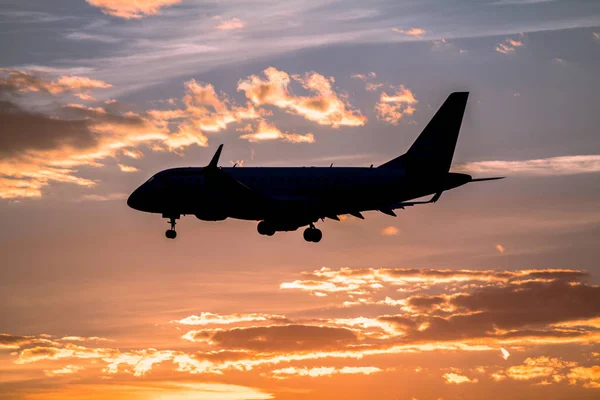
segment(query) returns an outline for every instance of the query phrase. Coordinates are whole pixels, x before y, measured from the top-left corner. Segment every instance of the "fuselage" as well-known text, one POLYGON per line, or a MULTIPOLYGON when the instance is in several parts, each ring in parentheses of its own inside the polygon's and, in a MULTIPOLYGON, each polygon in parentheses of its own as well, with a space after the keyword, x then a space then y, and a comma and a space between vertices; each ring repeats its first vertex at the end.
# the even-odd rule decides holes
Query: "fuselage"
POLYGON ((356 212, 389 208, 395 204, 459 186, 471 180, 469 175, 448 173, 444 180, 421 177, 408 177, 403 169, 330 167, 293 167, 271 168, 254 167, 220 168, 225 173, 238 182, 240 186, 227 189, 210 181, 203 173, 203 168, 190 167, 164 170, 156 174, 133 193, 127 203, 138 210, 166 215, 192 214, 203 220, 222 220, 228 217, 247 220, 273 220, 294 219, 300 222, 307 218, 334 216, 356 212), (239 191, 247 190, 256 196, 239 195, 239 191))

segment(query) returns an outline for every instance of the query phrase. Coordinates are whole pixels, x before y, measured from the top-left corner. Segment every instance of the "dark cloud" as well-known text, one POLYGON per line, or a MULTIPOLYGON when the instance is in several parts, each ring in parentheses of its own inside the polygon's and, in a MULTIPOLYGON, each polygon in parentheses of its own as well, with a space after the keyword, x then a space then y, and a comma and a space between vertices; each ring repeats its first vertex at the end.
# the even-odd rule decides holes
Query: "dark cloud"
POLYGON ((356 340, 356 335, 350 330, 341 328, 301 325, 288 325, 284 326, 276 326, 237 328, 215 333, 211 340, 220 346, 227 348, 239 348, 263 351, 288 350, 301 350, 321 349, 339 347, 356 340))
POLYGON ((65 146, 76 148, 84 148, 93 147, 97 141, 97 135, 90 130, 90 121, 83 119, 66 120, 55 118, 45 114, 26 111, 15 103, 0 100, 0 158, 11 156, 27 150, 48 150, 65 146))
POLYGON ((376 319, 383 322, 391 323, 403 329, 413 330, 417 328, 418 324, 416 320, 407 317, 396 315, 392 315, 388 316, 381 316, 376 319))
POLYGON ((21 345, 21 344, 25 344, 30 342, 31 341, 31 337, 22 336, 18 336, 7 334, 0 334, 0 348, 5 347, 10 347, 8 348, 17 347, 21 345))
POLYGON ((432 306, 441 304, 445 302, 446 298, 442 296, 412 296, 407 300, 408 304, 417 308, 431 308, 432 306))
MULTIPOLYGON (((422 332, 414 332, 409 336, 415 339, 449 340, 502 335, 493 333, 498 330, 520 330, 521 334, 512 332, 512 336, 527 336, 526 330, 532 327, 544 327, 556 323, 600 317, 600 287, 578 284, 574 285, 561 281, 555 281, 550 283, 532 282, 523 285, 502 287, 488 287, 478 290, 471 294, 462 294, 450 299, 447 304, 457 308, 455 314, 446 318, 434 317, 426 319, 430 326, 422 332)), ((530 332, 531 336, 553 336, 558 337, 569 336, 559 332, 545 333, 540 331, 530 332)))

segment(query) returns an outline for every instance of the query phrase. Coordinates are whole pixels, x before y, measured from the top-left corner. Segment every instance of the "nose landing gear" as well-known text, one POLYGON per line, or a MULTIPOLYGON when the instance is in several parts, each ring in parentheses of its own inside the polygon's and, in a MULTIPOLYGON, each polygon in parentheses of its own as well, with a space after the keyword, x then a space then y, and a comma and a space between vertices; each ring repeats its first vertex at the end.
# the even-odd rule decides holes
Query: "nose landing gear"
POLYGON ((316 228, 315 228, 314 224, 310 224, 310 226, 304 231, 303 235, 304 239, 308 242, 312 242, 317 243, 321 241, 322 237, 322 231, 316 228))
POLYGON ((176 220, 179 217, 169 217, 170 229, 165 232, 165 234, 166 238, 171 239, 175 239, 177 236, 177 234, 175 230, 176 220))

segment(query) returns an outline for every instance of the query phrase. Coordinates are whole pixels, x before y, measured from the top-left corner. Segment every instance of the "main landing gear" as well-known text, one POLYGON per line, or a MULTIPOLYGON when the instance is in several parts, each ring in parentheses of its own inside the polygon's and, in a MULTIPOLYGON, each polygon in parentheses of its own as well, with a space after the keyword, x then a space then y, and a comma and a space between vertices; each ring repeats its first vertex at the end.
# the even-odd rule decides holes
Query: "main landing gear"
POLYGON ((166 238, 171 239, 175 239, 177 236, 177 234, 175 230, 176 221, 177 217, 169 217, 170 229, 165 232, 165 234, 166 238))
POLYGON ((314 224, 311 223, 309 227, 305 230, 303 234, 304 238, 307 242, 311 242, 318 243, 322 238, 322 231, 316 228, 315 228, 314 224))

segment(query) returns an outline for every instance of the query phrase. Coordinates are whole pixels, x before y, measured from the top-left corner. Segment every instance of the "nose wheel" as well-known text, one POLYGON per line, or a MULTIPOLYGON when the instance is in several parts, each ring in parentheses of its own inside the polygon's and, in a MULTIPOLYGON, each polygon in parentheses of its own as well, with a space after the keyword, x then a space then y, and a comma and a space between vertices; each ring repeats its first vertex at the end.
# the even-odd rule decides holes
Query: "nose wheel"
POLYGON ((175 239, 177 236, 177 234, 175 230, 176 220, 176 218, 174 217, 170 217, 169 219, 170 229, 165 232, 165 234, 166 238, 171 239, 175 239))
POLYGON ((304 239, 308 242, 312 242, 317 243, 321 241, 322 237, 322 231, 316 228, 315 228, 313 224, 311 224, 309 228, 305 229, 304 234, 303 232, 304 239))

